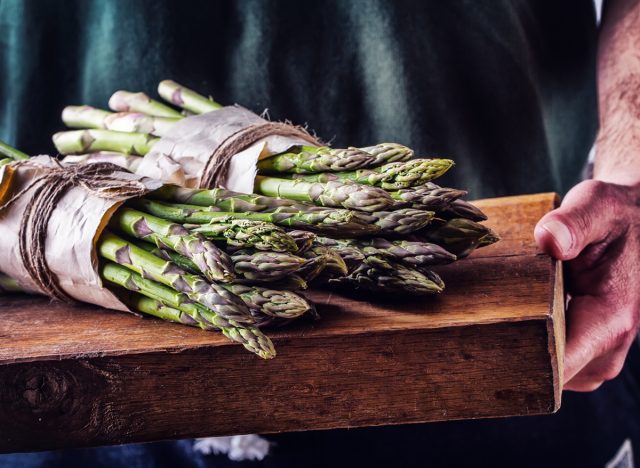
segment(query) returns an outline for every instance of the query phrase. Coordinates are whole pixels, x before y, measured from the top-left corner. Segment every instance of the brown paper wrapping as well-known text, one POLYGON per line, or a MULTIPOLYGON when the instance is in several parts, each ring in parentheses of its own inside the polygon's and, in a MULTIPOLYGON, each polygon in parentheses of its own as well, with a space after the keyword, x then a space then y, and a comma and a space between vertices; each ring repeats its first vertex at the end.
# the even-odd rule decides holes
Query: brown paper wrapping
MULTIPOLYGON (((145 157, 137 169, 136 173, 185 187, 198 187, 205 167, 211 156, 221 143, 237 131, 252 126, 269 122, 252 112, 239 106, 230 106, 205 114, 187 117, 174 124, 145 157)), ((232 158, 226 180, 221 184, 224 188, 245 193, 252 193, 257 170, 256 165, 258 160, 287 150, 296 145, 310 145, 309 141, 303 139, 273 135, 260 140, 245 150, 238 153, 232 158)))
MULTIPOLYGON (((103 286, 98 270, 98 261, 95 249, 95 243, 114 211, 123 201, 99 198, 78 187, 74 187, 67 191, 62 197, 53 212, 48 225, 46 245, 46 259, 50 268, 56 275, 62 289, 70 296, 76 300, 122 311, 130 311, 116 296, 103 286)), ((18 244, 18 235, 23 212, 31 197, 29 191, 8 208, 0 213, 0 271, 14 278, 23 289, 37 293, 43 293, 31 279, 21 260, 18 244)), ((0 175, 0 195, 9 192, 5 199, 18 192, 28 185, 30 181, 46 172, 48 167, 54 167, 53 159, 47 156, 38 156, 30 160, 38 163, 40 167, 22 166, 15 170, 12 166, 4 166, 0 175)), ((151 191, 162 187, 162 182, 124 172, 118 174, 118 178, 139 180, 151 191)))

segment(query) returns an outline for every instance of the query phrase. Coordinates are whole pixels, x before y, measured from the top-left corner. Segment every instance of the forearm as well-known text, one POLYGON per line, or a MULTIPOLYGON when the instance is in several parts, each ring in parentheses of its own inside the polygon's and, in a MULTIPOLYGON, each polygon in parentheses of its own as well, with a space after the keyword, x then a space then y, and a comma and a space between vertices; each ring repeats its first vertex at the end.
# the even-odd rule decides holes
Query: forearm
POLYGON ((598 54, 598 76, 600 123, 600 129, 597 141, 594 177, 603 181, 626 185, 640 184, 640 0, 609 0, 605 5, 598 54))

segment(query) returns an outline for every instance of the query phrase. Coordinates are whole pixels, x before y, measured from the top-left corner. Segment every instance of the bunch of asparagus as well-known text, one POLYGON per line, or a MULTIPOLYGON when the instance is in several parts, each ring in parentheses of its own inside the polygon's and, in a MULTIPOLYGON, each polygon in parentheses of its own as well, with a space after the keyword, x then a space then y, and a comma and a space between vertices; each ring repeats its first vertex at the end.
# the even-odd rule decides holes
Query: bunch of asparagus
MULTIPOLYGON (((220 331, 262 357, 272 357, 276 351, 259 327, 283 324, 304 315, 316 315, 312 304, 299 292, 309 287, 363 289, 379 293, 408 292, 419 295, 440 294, 445 284, 433 269, 469 255, 475 249, 498 241, 498 236, 481 223, 487 217, 476 207, 463 199, 467 192, 432 183, 454 166, 452 160, 416 158, 411 148, 392 142, 359 148, 296 146, 259 162, 254 194, 242 194, 219 188, 191 189, 167 186, 143 198, 127 202, 116 213, 98 243, 102 277, 135 310, 173 321, 220 331)), ((116 92, 108 102, 112 112, 81 105, 64 108, 62 119, 70 127, 80 129, 58 133, 52 138, 59 153, 68 155, 65 161, 84 163, 104 161, 116 163, 134 172, 141 159, 170 127, 185 116, 219 110, 220 104, 172 81, 162 81, 157 91, 171 106, 155 100, 142 93, 116 92)))

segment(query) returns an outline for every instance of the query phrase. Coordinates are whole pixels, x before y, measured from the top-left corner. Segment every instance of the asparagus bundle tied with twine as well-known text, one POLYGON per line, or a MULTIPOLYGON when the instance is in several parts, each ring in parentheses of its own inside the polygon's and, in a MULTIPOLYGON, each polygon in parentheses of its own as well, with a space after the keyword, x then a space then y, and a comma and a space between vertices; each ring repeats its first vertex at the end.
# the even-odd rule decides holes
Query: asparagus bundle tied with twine
MULTIPOLYGON (((163 319, 209 330, 217 330, 265 359, 275 356, 275 348, 259 327, 265 325, 281 325, 305 315, 315 315, 314 305, 296 292, 312 287, 364 290, 376 293, 427 295, 442 293, 446 285, 431 268, 458 260, 499 239, 484 223, 487 215, 464 199, 466 191, 434 184, 455 165, 448 158, 416 158, 412 148, 393 142, 334 147, 313 140, 313 144, 297 144, 259 156, 252 193, 240 193, 220 187, 194 189, 167 185, 140 198, 127 201, 113 213, 107 230, 96 240, 102 279, 118 292, 131 309, 163 319)), ((116 91, 108 102, 108 110, 83 105, 65 107, 61 119, 72 130, 56 133, 52 139, 58 152, 77 165, 109 161, 136 172, 153 155, 154 149, 196 114, 223 115, 221 103, 167 79, 158 85, 158 94, 166 104, 142 92, 116 91)), ((6 145, 0 145, 0 169, 28 156, 6 145)), ((0 282, 1 290, 12 291, 10 280, 0 282)))

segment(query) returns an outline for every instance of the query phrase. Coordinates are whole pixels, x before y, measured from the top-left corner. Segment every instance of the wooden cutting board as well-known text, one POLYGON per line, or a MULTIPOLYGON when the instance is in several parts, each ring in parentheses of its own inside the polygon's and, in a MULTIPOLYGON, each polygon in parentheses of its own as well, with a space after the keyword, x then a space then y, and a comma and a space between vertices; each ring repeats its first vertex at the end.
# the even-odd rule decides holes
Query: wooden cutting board
POLYGON ((554 193, 482 200, 477 203, 490 217, 488 224, 503 237, 500 243, 475 252, 470 258, 439 269, 448 287, 438 298, 393 297, 379 304, 328 292, 312 292, 322 319, 271 333, 279 354, 275 360, 263 361, 215 333, 83 305, 70 306, 30 297, 0 298, 0 452, 10 452, 147 441, 172 438, 368 426, 472 418, 551 413, 560 406, 564 326, 564 296, 560 264, 537 251, 532 234, 536 221, 558 203, 554 193))

